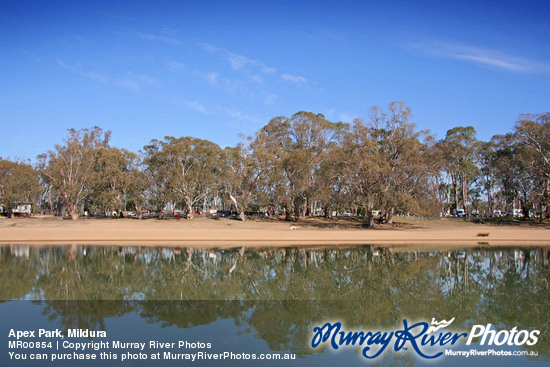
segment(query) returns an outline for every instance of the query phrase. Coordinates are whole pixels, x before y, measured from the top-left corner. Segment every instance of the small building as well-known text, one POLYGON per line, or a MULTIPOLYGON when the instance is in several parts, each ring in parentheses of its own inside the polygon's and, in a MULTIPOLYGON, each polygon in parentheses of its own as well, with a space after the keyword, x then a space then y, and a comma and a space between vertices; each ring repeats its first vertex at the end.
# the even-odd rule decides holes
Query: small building
POLYGON ((32 213, 32 203, 30 202, 18 202, 13 204, 12 213, 15 216, 30 216, 32 213))

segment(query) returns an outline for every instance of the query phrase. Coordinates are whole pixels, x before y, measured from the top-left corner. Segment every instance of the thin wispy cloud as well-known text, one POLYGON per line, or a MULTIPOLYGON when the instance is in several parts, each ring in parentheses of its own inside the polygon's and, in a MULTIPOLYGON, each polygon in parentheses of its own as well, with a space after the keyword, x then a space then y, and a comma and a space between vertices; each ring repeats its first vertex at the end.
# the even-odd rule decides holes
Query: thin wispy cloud
POLYGON ((167 67, 172 71, 181 70, 187 70, 187 68, 185 64, 181 62, 173 60, 168 60, 166 63, 167 67))
POLYGON ((272 93, 268 94, 267 94, 264 99, 264 103, 266 106, 270 106, 275 104, 278 99, 278 94, 272 93))
POLYGON ((42 59, 42 58, 31 52, 27 50, 21 50, 22 54, 26 55, 26 56, 31 58, 35 61, 41 61, 42 59))
MULTIPOLYGON (((232 52, 207 43, 197 45, 203 50, 227 64, 230 70, 226 69, 205 71, 191 68, 176 60, 170 60, 165 63, 169 71, 183 73, 183 76, 202 80, 207 85, 225 93, 233 98, 246 98, 247 103, 253 105, 260 103, 263 107, 276 105, 279 100, 279 94, 274 92, 273 87, 281 88, 280 81, 282 80, 294 86, 308 86, 310 83, 306 77, 289 73, 277 73, 277 69, 266 64, 260 60, 232 52), (236 97, 237 93, 241 97, 236 97)), ((234 109, 221 107, 207 109, 203 106, 188 101, 186 106, 201 112, 208 111, 212 113, 222 113, 236 120, 248 123, 256 124, 264 121, 261 117, 234 109)), ((218 93, 215 89, 209 93, 218 93)))
POLYGON ((237 70, 242 68, 247 65, 252 65, 254 64, 254 60, 253 60, 241 55, 225 52, 225 55, 228 61, 231 65, 233 69, 237 70))
POLYGON ((332 108, 327 111, 326 110, 325 116, 330 120, 335 120, 335 119, 341 122, 348 123, 352 123, 357 116, 357 115, 352 114, 345 112, 340 112, 335 109, 336 108, 332 108))
POLYGON ((258 69, 263 73, 268 74, 272 74, 276 72, 276 69, 265 64, 261 61, 257 59, 253 59, 246 56, 227 51, 227 50, 205 43, 200 44, 200 46, 203 49, 211 53, 218 54, 222 55, 224 59, 228 62, 233 70, 245 70, 249 68, 253 68, 258 69))
POLYGON ((282 72, 277 73, 277 68, 268 65, 258 59, 235 53, 208 43, 200 43, 199 47, 225 61, 233 71, 243 74, 246 78, 245 80, 239 75, 240 80, 236 80, 231 77, 223 77, 221 72, 197 73, 203 75, 209 84, 223 89, 229 93, 233 93, 237 91, 246 95, 253 100, 260 98, 264 100, 264 105, 274 105, 279 97, 270 90, 270 86, 276 85, 280 87, 275 81, 282 80, 299 87, 307 86, 311 83, 305 76, 282 72))
POLYGON ((161 30, 162 33, 169 34, 173 35, 174 34, 178 33, 179 31, 178 29, 167 27, 162 27, 161 30))
POLYGON ((156 87, 160 86, 160 82, 156 79, 146 74, 135 74, 131 72, 121 76, 111 77, 99 72, 91 70, 87 70, 79 64, 71 65, 63 60, 57 59, 57 64, 63 69, 79 76, 90 80, 97 83, 108 84, 124 89, 134 91, 138 91, 143 87, 156 87))
POLYGON ((83 44, 88 44, 89 41, 87 37, 85 37, 78 35, 73 34, 72 37, 79 42, 83 44))
POLYGON ((250 80, 255 82, 258 83, 263 83, 264 80, 263 79, 260 75, 254 74, 256 75, 251 75, 249 76, 250 80))
POLYGON ((115 20, 133 21, 137 21, 138 19, 131 17, 127 15, 115 14, 111 13, 107 13, 102 16, 105 16, 107 18, 115 20))
POLYGON ((283 80, 297 84, 302 84, 300 85, 307 84, 307 80, 305 77, 301 76, 297 76, 286 73, 284 74, 282 74, 281 77, 283 80))
POLYGON ((198 111, 204 114, 208 114, 210 113, 209 111, 201 102, 197 101, 190 101, 183 99, 180 101, 186 106, 191 109, 198 111))
POLYGON ((192 71, 192 75, 202 78, 210 85, 231 94, 237 92, 246 93, 250 90, 246 87, 246 83, 241 80, 234 80, 224 77, 222 77, 219 73, 214 71, 210 72, 205 72, 197 70, 192 71))
POLYGON ((165 62, 168 69, 173 72, 181 72, 186 75, 201 79, 211 86, 223 90, 228 93, 241 92, 247 92, 246 83, 241 80, 234 80, 221 76, 219 72, 213 71, 208 72, 189 68, 184 64, 180 62, 172 60, 165 62))
POLYGON ((157 87, 160 86, 160 82, 156 79, 146 74, 138 74, 133 76, 142 84, 144 84, 157 87))
POLYGON ((350 114, 344 112, 339 115, 339 121, 347 123, 351 123, 357 116, 354 116, 350 114))
POLYGON ((136 80, 127 78, 118 78, 114 80, 114 83, 117 87, 133 91, 137 91, 140 89, 138 84, 136 80))
POLYGON ((114 84, 119 87, 130 90, 137 91, 141 90, 142 87, 147 86, 151 86, 156 87, 160 86, 160 82, 154 78, 148 75, 142 74, 138 74, 128 73, 128 75, 114 79, 114 84))
POLYGON ((334 42, 341 42, 349 38, 349 34, 341 29, 337 30, 334 27, 333 29, 322 26, 315 26, 306 29, 302 28, 290 30, 286 30, 287 33, 291 34, 292 37, 297 37, 305 39, 309 42, 312 40, 320 40, 334 42))
POLYGON ((231 108, 220 106, 215 107, 211 108, 207 108, 203 103, 197 100, 190 100, 183 98, 178 98, 177 102, 182 104, 188 108, 199 112, 206 115, 213 114, 221 114, 230 117, 231 119, 239 121, 246 124, 256 124, 263 123, 263 120, 261 116, 244 112, 233 107, 231 108))
POLYGON ((264 122, 264 121, 261 116, 252 114, 245 113, 241 111, 234 108, 224 108, 223 111, 224 113, 232 118, 248 124, 260 124, 264 122))
POLYGON ((459 60, 503 70, 516 72, 531 73, 546 72, 550 71, 550 65, 520 57, 509 55, 494 49, 484 48, 455 43, 445 42, 432 42, 430 43, 416 43, 412 45, 412 49, 420 51, 431 56, 459 60))
POLYGON ((58 65, 65 70, 91 80, 95 82, 102 83, 108 83, 108 77, 101 73, 96 71, 88 70, 83 69, 80 65, 71 65, 62 60, 58 59, 56 61, 58 65))
POLYGON ((217 85, 218 84, 219 74, 216 72, 211 72, 206 74, 206 78, 209 84, 213 85, 217 85))
POLYGON ((521 72, 529 71, 532 69, 526 62, 518 61, 513 61, 509 59, 504 58, 500 58, 493 56, 481 54, 457 54, 450 56, 454 58, 471 61, 499 68, 506 69, 514 71, 523 71, 521 72))
POLYGON ((174 45, 180 45, 181 41, 175 38, 166 36, 151 34, 153 33, 134 32, 136 36, 137 36, 142 39, 152 41, 158 42, 162 42, 174 45))

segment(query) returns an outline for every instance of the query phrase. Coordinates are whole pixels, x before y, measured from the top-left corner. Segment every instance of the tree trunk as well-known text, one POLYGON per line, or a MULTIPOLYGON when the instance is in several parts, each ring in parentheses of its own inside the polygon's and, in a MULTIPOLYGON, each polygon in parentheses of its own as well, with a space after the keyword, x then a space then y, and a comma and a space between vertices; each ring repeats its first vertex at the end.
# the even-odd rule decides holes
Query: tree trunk
POLYGON ((71 203, 69 203, 68 206, 68 213, 72 220, 76 220, 79 218, 79 214, 78 207, 75 205, 71 203))
POLYGON ((297 222, 299 221, 301 208, 301 200, 297 198, 295 198, 294 201, 294 221, 297 222))
POLYGON ((142 210, 141 212, 140 208, 136 202, 137 201, 132 201, 132 206, 133 206, 136 213, 136 216, 140 219, 142 219, 142 210))
POLYGON ((194 216, 193 211, 192 204, 190 200, 186 200, 186 218, 189 219, 193 219, 194 216))
POLYGON ((387 219, 386 223, 389 224, 393 224, 394 208, 395 207, 391 207, 388 211, 387 215, 387 219))
POLYGON ((364 227, 369 228, 375 227, 374 226, 374 219, 372 213, 372 209, 368 208, 367 207, 366 214, 364 223, 364 227))
POLYGON ((454 193, 455 209, 458 209, 459 207, 459 194, 458 185, 455 183, 454 185, 453 183, 454 193))
POLYGON ((288 207, 286 203, 283 206, 283 210, 285 215, 285 219, 286 221, 290 221, 291 220, 290 216, 290 212, 288 207))
POLYGON ((234 205, 238 213, 238 216, 241 221, 246 221, 246 217, 244 211, 244 206, 240 205, 239 204, 234 196, 230 194, 230 198, 234 205))
POLYGON ((493 199, 492 194, 488 194, 491 196, 489 196, 489 200, 488 204, 489 208, 488 209, 489 213, 487 213, 487 216, 489 216, 493 214, 494 207, 493 203, 493 199))
POLYGON ((467 184, 467 180, 464 176, 462 182, 462 190, 463 204, 463 208, 466 212, 466 205, 468 194, 467 184))
POLYGON ((327 205, 324 208, 324 218, 327 219, 331 218, 330 207, 331 206, 327 205))

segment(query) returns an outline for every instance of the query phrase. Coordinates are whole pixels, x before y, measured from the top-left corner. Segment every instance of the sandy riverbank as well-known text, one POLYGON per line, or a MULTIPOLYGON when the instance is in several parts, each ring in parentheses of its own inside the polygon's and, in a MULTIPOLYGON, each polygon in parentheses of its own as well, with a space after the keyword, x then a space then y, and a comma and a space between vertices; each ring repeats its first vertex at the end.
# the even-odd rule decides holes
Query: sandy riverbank
POLYGON ((109 245, 185 246, 202 247, 228 247, 243 246, 250 247, 316 245, 347 245, 364 244, 396 246, 411 246, 427 248, 437 248, 457 246, 550 246, 550 225, 533 222, 524 223, 519 221, 479 224, 456 219, 442 220, 415 220, 398 218, 394 226, 383 225, 373 229, 362 229, 360 219, 350 218, 342 218, 337 220, 307 219, 297 224, 274 219, 240 221, 221 218, 217 219, 199 218, 191 220, 85 219, 73 221, 50 217, 34 217, 36 218, 0 219, 0 244, 62 245, 68 244, 109 245))

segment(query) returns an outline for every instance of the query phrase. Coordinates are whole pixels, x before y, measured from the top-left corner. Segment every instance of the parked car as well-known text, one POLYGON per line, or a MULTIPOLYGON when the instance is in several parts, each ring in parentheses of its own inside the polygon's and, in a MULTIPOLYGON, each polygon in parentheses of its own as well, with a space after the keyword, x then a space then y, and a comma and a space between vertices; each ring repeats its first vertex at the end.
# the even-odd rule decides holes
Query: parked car
POLYGON ((456 217, 466 217, 466 213, 464 209, 456 209, 452 211, 456 217))
POLYGON ((506 211, 506 216, 513 217, 524 217, 524 214, 522 209, 511 209, 506 211))

